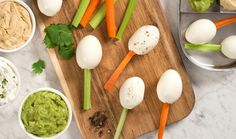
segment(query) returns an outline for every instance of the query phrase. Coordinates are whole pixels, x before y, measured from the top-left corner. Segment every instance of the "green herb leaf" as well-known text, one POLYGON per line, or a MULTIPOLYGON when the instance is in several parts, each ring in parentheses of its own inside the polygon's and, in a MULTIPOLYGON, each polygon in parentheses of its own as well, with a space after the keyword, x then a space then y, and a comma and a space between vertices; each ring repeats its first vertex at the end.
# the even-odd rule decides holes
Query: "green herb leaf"
POLYGON ((72 31, 73 27, 70 23, 69 25, 63 24, 52 24, 46 28, 45 31, 46 35, 44 39, 44 42, 47 48, 53 48, 58 47, 59 53, 64 59, 70 59, 74 54, 74 50, 72 47, 73 43, 74 43, 72 31))
POLYGON ((68 28, 72 31, 74 28, 74 26, 70 23, 69 25, 68 23, 68 28))
POLYGON ((5 98, 5 96, 1 91, 0 94, 0 98, 5 98))
POLYGON ((55 48, 57 46, 53 45, 53 44, 49 38, 47 34, 44 39, 44 42, 46 46, 46 48, 55 48))
POLYGON ((39 60, 33 64, 32 67, 33 73, 37 75, 41 74, 45 68, 45 62, 43 60, 39 60))
POLYGON ((68 47, 69 46, 66 47, 64 46, 60 46, 59 49, 59 54, 65 59, 69 59, 74 56, 74 48, 70 47, 72 46, 68 47))
POLYGON ((8 80, 4 78, 2 81, 2 86, 6 86, 6 85, 8 82, 8 80))
POLYGON ((73 37, 71 27, 68 26, 70 25, 60 24, 53 24, 49 26, 45 29, 45 31, 49 39, 51 40, 52 44, 59 46, 68 46, 73 45, 73 37))

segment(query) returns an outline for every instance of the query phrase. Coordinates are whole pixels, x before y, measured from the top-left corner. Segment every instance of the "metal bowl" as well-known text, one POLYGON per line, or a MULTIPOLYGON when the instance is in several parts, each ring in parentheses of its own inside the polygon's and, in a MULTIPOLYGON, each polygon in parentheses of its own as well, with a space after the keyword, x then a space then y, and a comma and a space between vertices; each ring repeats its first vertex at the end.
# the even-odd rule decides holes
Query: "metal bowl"
MULTIPOLYGON (((220 52, 198 51, 186 50, 183 45, 187 42, 185 39, 184 35, 187 28, 191 23, 199 19, 203 18, 212 20, 214 22, 230 17, 234 16, 235 12, 224 11, 220 6, 216 4, 211 7, 208 12, 200 13, 193 12, 189 4, 188 5, 188 0, 181 0, 179 4, 179 38, 181 47, 186 57, 193 63, 201 68, 213 71, 229 71, 236 70, 236 60, 228 59, 220 52)), ((213 40, 209 43, 218 44, 220 44, 225 38, 231 35, 236 35, 235 28, 236 28, 236 24, 232 24, 217 30, 217 34, 213 40)))

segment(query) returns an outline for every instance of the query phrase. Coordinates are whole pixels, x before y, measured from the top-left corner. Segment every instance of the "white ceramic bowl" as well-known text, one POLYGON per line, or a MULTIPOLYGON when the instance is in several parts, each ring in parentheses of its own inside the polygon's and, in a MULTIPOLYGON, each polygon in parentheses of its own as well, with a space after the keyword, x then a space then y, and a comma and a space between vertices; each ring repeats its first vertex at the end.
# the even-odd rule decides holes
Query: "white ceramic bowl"
POLYGON ((2 57, 0 57, 0 61, 3 61, 9 65, 10 68, 11 66, 11 68, 14 72, 16 76, 16 77, 18 80, 18 88, 16 92, 15 98, 11 100, 7 103, 1 106, 0 107, 1 108, 8 106, 8 104, 9 104, 14 101, 17 97, 18 96, 21 84, 20 74, 19 73, 17 69, 13 63, 7 59, 2 57))
POLYGON ((30 36, 26 42, 22 45, 20 47, 8 50, 0 48, 0 52, 8 53, 15 52, 23 48, 29 44, 29 43, 32 39, 34 35, 36 27, 36 23, 34 14, 31 9, 26 3, 21 0, 0 0, 0 4, 2 2, 9 2, 11 1, 16 2, 23 6, 29 13, 31 18, 32 26, 32 31, 30 36))
POLYGON ((71 105, 68 99, 59 91, 52 88, 41 88, 36 90, 35 90, 30 93, 26 96, 22 102, 19 110, 18 117, 20 124, 20 126, 24 131, 27 135, 33 139, 53 139, 57 138, 63 134, 64 134, 64 133, 68 128, 71 123, 72 117, 72 110, 71 105), (49 91, 54 93, 60 96, 65 102, 67 106, 69 113, 68 121, 66 126, 65 129, 51 137, 43 138, 44 137, 39 137, 28 132, 27 132, 21 119, 21 114, 23 105, 27 98, 31 95, 35 93, 41 92, 42 91, 49 91))

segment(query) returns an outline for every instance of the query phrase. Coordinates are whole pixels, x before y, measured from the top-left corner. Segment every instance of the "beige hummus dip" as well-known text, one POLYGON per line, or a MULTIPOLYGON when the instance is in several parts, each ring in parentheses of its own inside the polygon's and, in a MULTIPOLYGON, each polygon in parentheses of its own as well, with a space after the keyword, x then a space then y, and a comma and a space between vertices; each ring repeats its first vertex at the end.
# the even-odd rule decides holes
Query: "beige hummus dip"
POLYGON ((0 48, 8 50, 16 48, 21 46, 27 41, 30 36, 32 32, 32 27, 31 18, 29 12, 21 5, 15 2, 11 2, 1 2, 0 5, 0 48))
POLYGON ((236 10, 236 0, 220 0, 221 7, 222 5, 224 9, 227 10, 236 10))

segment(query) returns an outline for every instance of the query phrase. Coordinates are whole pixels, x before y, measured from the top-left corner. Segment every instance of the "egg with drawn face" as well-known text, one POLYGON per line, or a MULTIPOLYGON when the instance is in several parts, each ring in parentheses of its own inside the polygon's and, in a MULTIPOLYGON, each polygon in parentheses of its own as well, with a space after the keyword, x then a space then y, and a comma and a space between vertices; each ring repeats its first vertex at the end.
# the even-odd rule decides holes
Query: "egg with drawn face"
POLYGON ((129 50, 134 52, 139 55, 144 55, 148 53, 156 47, 159 41, 160 35, 159 29, 155 26, 151 25, 145 25, 140 28, 133 34, 128 43, 129 50))
POLYGON ((120 97, 120 102, 123 107, 124 108, 128 109, 132 109, 138 105, 143 101, 144 97, 145 86, 143 80, 141 78, 137 77, 133 77, 128 79, 127 79, 124 83, 120 89, 120 93, 119 91, 120 97))

